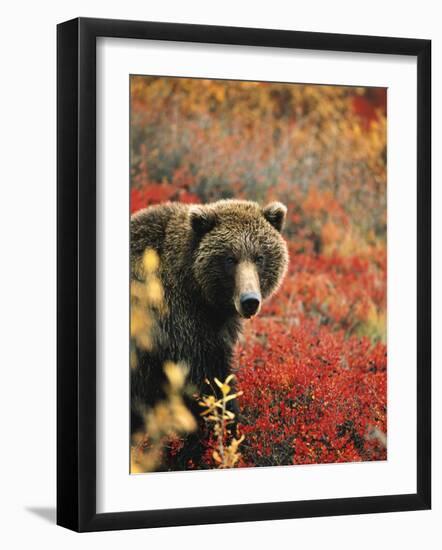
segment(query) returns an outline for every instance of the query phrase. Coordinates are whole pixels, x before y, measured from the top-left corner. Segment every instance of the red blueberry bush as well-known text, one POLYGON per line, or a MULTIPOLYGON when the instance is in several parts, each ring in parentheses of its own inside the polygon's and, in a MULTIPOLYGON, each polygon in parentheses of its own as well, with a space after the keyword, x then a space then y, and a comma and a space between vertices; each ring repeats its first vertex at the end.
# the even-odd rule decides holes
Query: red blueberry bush
POLYGON ((376 427, 383 434, 386 430, 386 350, 382 343, 373 346, 367 337, 346 337, 343 331, 333 332, 327 327, 305 318, 299 323, 290 324, 277 319, 256 319, 248 329, 245 341, 239 346, 237 357, 238 387, 243 390, 240 402, 242 413, 240 430, 246 436, 242 447, 244 465, 266 465, 320 463, 386 459, 386 451, 382 444, 370 437, 376 427))

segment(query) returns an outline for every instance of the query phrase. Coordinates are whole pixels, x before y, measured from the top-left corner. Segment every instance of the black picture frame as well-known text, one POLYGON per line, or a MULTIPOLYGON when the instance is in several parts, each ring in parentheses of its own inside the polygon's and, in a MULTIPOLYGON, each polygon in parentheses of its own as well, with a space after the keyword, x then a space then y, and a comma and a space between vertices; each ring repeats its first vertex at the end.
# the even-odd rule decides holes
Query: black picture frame
POLYGON ((58 182, 57 305, 57 524, 79 532, 139 528, 372 513, 430 509, 431 503, 431 241, 431 41, 417 39, 345 35, 260 29, 98 19, 80 18, 59 24, 57 30, 57 178, 58 182), (234 505, 96 514, 96 252, 96 37, 108 37, 302 49, 415 56, 417 60, 417 309, 417 451, 417 493, 366 497, 234 505))

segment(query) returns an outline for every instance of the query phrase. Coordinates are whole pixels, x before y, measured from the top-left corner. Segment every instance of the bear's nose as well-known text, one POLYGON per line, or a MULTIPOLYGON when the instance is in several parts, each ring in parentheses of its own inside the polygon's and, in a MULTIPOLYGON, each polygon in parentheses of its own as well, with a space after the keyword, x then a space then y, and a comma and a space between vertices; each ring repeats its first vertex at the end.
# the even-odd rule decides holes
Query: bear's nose
POLYGON ((254 315, 257 311, 260 305, 260 297, 258 293, 254 292, 247 292, 240 295, 240 301, 241 309, 245 317, 249 318, 254 315))

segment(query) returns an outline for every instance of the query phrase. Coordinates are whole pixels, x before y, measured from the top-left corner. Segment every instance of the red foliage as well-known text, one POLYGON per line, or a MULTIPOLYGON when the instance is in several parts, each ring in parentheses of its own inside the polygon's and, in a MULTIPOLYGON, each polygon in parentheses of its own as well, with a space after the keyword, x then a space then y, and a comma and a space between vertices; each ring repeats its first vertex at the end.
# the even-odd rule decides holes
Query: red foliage
MULTIPOLYGON (((381 251, 373 250, 375 257, 370 259, 358 256, 345 257, 334 255, 330 256, 310 254, 297 254, 292 252, 288 273, 276 297, 263 307, 262 315, 270 315, 289 320, 294 318, 299 322, 306 317, 314 318, 318 321, 337 329, 341 328, 352 334, 360 325, 365 323, 372 310, 381 312, 385 309, 386 295, 386 256, 381 251)), ((292 249, 296 250, 296 245, 292 244, 292 249)))
POLYGON ((386 459, 386 450, 380 442, 371 440, 369 435, 374 427, 386 433, 386 347, 379 343, 373 346, 368 338, 346 337, 342 331, 334 332, 306 318, 301 324, 293 324, 270 318, 257 318, 248 332, 247 341, 239 346, 237 356, 238 387, 245 393, 239 398, 242 414, 241 431, 246 437, 242 447, 244 466, 341 462, 386 459))
POLYGON ((359 115, 364 122, 365 128, 368 128, 372 122, 378 120, 380 112, 384 116, 386 112, 386 94, 384 88, 369 88, 365 90, 364 95, 356 95, 353 99, 353 106, 355 113, 359 115))
POLYGON ((142 189, 134 188, 131 191, 131 212, 133 213, 150 205, 157 204, 169 201, 178 201, 184 203, 196 203, 200 202, 198 196, 183 189, 177 189, 172 185, 165 183, 159 184, 153 183, 143 187, 142 189))

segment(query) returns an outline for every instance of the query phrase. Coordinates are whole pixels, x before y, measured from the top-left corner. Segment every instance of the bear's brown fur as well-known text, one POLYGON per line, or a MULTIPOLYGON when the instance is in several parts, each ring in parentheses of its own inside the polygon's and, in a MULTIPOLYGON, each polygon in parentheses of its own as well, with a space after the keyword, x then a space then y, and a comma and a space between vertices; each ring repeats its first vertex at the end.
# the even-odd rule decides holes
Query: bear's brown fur
POLYGON ((262 208, 255 202, 235 200, 224 200, 206 205, 190 205, 171 203, 149 207, 134 214, 131 220, 131 263, 132 279, 137 278, 141 258, 146 249, 154 249, 160 257, 159 277, 163 286, 166 305, 163 313, 157 317, 153 334, 153 349, 148 352, 137 349, 138 365, 131 375, 132 433, 141 428, 141 412, 163 397, 164 380, 163 366, 166 361, 183 362, 189 367, 189 381, 199 389, 203 388, 205 378, 224 380, 230 371, 233 351, 241 326, 241 317, 249 317, 258 312, 262 301, 276 291, 286 271, 288 260, 287 246, 281 235, 286 213, 285 205, 276 202, 262 208))

